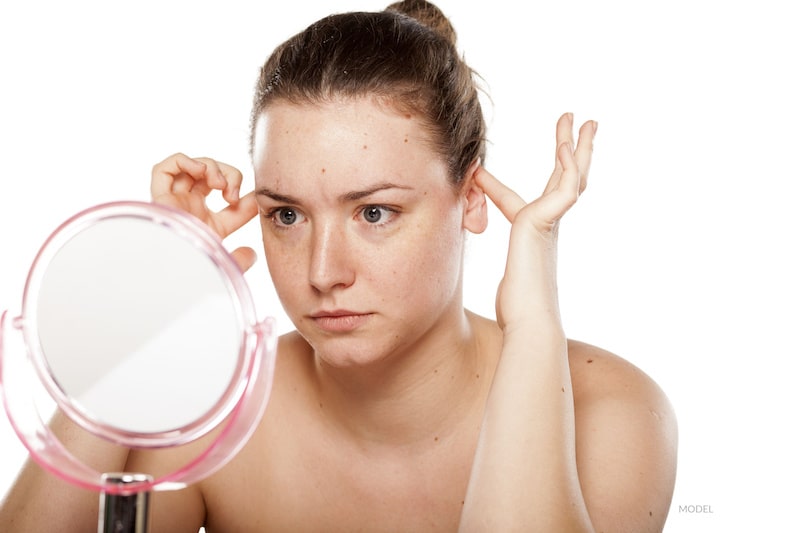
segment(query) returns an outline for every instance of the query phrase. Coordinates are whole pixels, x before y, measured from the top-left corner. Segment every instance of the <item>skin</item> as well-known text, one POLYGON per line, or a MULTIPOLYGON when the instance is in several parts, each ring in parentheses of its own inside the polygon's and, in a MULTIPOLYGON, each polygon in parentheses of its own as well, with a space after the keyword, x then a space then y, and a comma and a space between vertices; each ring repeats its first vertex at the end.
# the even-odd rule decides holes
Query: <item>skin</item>
MULTIPOLYGON (((432 150, 427 131, 417 117, 398 113, 383 103, 363 98, 305 105, 273 104, 256 123, 254 154, 255 190, 239 198, 242 174, 223 163, 176 154, 153 168, 153 200, 191 211, 224 238, 254 216, 259 216, 271 279, 297 331, 280 338, 274 386, 264 418, 243 450, 217 474, 185 490, 154 494, 152 531, 264 531, 655 531, 662 530, 674 485, 677 432, 673 413, 663 392, 641 370, 605 350, 566 339, 560 324, 555 276, 558 222, 585 187, 596 123, 584 123, 575 146, 571 114, 558 122, 556 166, 542 196, 529 205, 475 162, 457 189, 448 183, 443 159, 432 150), (469 313, 462 304, 462 260, 466 233, 480 233, 487 225, 487 195, 513 224, 506 271, 497 296, 498 323, 469 313), (205 197, 217 189, 231 205, 218 214, 206 208, 205 197)), ((34 531, 36 521, 57 518, 67 532, 93 528, 97 496, 71 489, 28 465, 0 513, 0 530, 34 531), (46 498, 57 503, 33 514, 30 506, 46 498)), ((105 463, 99 469, 168 472, 204 443, 164 451, 123 453, 77 432, 72 440, 105 463)), ((232 252, 244 270, 253 263, 254 252, 246 247, 232 252)), ((58 417, 54 422, 64 434, 78 431, 58 417)))

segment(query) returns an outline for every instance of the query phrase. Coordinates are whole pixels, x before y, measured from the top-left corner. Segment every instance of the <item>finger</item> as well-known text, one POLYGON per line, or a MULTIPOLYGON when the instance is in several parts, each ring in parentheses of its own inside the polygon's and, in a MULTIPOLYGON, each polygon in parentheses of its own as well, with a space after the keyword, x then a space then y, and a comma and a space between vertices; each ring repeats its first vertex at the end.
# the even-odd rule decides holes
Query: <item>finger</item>
POLYGON ((231 204, 215 215, 215 222, 216 228, 219 234, 224 238, 239 229, 256 215, 258 211, 258 207, 254 191, 251 192, 241 198, 237 203, 231 204))
POLYGON ((224 164, 220 164, 221 170, 226 179, 227 184, 223 192, 223 196, 229 203, 234 204, 239 201, 240 188, 243 180, 243 175, 238 169, 232 166, 224 164))
POLYGON ((497 179, 484 168, 482 167, 475 173, 475 179, 478 186, 482 188, 492 201, 509 221, 513 222, 517 214, 527 203, 516 193, 497 179))
POLYGON ((558 151, 559 163, 563 170, 560 175, 558 182, 554 190, 542 198, 551 204, 549 216, 553 222, 557 221, 577 200, 580 193, 580 172, 572 149, 572 145, 568 142, 564 142, 559 147, 558 151))
POLYGON ((230 203, 234 204, 239 201, 239 192, 243 178, 242 173, 236 168, 209 158, 199 158, 208 166, 208 181, 211 188, 222 191, 223 198, 230 203))
POLYGON ((245 272, 254 265, 257 259, 256 252, 252 248, 246 247, 240 247, 233 251, 231 255, 239 267, 242 272, 245 272))
POLYGON ((558 193, 564 196, 565 200, 571 201, 573 203, 577 200, 580 193, 580 171, 573 149, 572 144, 565 142, 560 146, 559 153, 559 161, 563 169, 557 189, 558 193))
POLYGON ((207 195, 210 190, 205 179, 199 180, 185 173, 182 173, 176 176, 173 176, 171 191, 174 194, 189 193, 193 191, 202 194, 203 196, 207 195))
POLYGON ((597 129, 597 121, 588 121, 582 125, 579 132, 579 136, 577 146, 575 150, 575 157, 580 175, 580 192, 584 191, 586 187, 588 175, 590 167, 593 149, 593 144, 597 129))
POLYGON ((156 197, 173 192, 173 183, 176 176, 185 175, 192 178, 201 178, 205 175, 206 169, 205 163, 191 158, 181 153, 176 153, 157 164, 153 167, 151 175, 151 196, 156 197))
POLYGON ((565 113, 557 120, 556 131, 556 142, 555 165, 557 169, 560 169, 559 151, 561 144, 568 143, 570 147, 574 146, 573 130, 574 122, 574 115, 571 113, 565 113))
POLYGON ((554 169, 546 185, 542 194, 546 195, 553 191, 558 185, 563 168, 559 158, 559 151, 562 145, 566 143, 571 147, 575 144, 572 131, 573 127, 574 117, 572 113, 564 113, 557 122, 556 129, 556 144, 554 169))
POLYGON ((577 166, 570 144, 566 142, 559 146, 558 154, 560 163, 564 169, 556 186, 548 193, 543 195, 532 203, 526 213, 537 229, 542 232, 550 231, 556 227, 561 218, 577 200, 579 193, 578 189, 580 180, 577 166))

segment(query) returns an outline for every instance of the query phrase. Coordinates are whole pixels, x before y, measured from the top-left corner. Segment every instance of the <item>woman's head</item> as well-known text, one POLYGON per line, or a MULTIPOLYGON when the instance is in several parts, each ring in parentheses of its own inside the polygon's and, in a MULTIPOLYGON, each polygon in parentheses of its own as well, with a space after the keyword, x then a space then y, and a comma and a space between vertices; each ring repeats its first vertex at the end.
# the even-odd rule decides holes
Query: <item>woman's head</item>
POLYGON ((483 156, 484 123, 470 69, 458 57, 449 23, 436 8, 424 2, 403 2, 382 13, 355 13, 326 17, 277 48, 263 68, 253 106, 251 147, 265 254, 274 286, 290 319, 322 359, 337 367, 379 360, 441 337, 431 332, 458 332, 464 316, 461 291, 465 234, 483 232, 486 222, 485 196, 470 175, 478 170, 475 161, 483 156), (435 30, 396 10, 429 11, 444 30, 435 30))
POLYGON ((337 14, 320 20, 278 47, 263 66, 256 88, 251 123, 251 132, 260 116, 273 102, 285 102, 297 104, 329 102, 338 99, 369 97, 402 113, 418 116, 430 131, 433 147, 446 162, 451 183, 458 185, 473 162, 485 156, 485 126, 472 71, 459 56, 455 44, 455 32, 447 19, 438 8, 423 0, 407 0, 390 5, 384 12, 337 14))

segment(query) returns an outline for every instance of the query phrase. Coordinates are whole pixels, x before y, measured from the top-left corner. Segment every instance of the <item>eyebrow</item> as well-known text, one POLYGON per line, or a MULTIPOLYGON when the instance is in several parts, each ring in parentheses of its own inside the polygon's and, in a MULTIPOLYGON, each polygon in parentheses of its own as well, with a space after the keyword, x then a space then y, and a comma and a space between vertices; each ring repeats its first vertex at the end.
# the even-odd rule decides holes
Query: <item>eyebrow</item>
MULTIPOLYGON (((364 190, 345 193, 339 196, 339 201, 343 203, 352 202, 368 197, 380 191, 391 189, 413 190, 412 187, 387 182, 376 185, 364 190)), ((256 194, 266 196, 280 203, 299 205, 302 203, 299 199, 273 191, 265 187, 263 187, 257 190, 256 194)))

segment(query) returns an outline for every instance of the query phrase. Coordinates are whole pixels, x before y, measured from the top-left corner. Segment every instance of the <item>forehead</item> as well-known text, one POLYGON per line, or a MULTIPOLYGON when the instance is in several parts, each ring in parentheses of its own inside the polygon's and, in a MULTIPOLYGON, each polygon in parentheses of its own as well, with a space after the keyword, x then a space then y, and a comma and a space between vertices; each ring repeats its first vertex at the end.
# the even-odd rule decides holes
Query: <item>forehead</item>
POLYGON ((443 159, 434 148, 431 135, 421 118, 411 113, 401 111, 370 98, 357 98, 318 103, 295 104, 286 102, 272 103, 257 120, 254 128, 253 159, 257 182, 281 182, 325 174, 329 178, 336 177, 338 181, 386 179, 434 174, 446 176, 446 166, 443 159))

